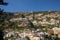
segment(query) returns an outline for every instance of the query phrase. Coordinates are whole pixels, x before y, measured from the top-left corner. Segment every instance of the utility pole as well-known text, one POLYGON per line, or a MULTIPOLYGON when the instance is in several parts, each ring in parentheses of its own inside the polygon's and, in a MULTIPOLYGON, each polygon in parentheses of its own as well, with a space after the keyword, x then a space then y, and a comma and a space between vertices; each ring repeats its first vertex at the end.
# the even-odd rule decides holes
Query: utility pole
POLYGON ((34 11, 31 11, 33 20, 35 19, 35 16, 34 11))

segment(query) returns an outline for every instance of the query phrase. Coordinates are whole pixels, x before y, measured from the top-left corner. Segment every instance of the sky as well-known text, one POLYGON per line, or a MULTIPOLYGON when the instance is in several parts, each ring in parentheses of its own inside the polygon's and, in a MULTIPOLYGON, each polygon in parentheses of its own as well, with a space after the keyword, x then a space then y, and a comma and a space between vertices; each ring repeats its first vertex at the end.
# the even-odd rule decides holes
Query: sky
POLYGON ((3 1, 8 3, 8 5, 6 6, 0 5, 0 8, 4 9, 4 11, 9 12, 17 12, 24 11, 22 12, 27 11, 25 12, 32 11, 42 11, 55 10, 60 11, 60 0, 5 0, 3 1))

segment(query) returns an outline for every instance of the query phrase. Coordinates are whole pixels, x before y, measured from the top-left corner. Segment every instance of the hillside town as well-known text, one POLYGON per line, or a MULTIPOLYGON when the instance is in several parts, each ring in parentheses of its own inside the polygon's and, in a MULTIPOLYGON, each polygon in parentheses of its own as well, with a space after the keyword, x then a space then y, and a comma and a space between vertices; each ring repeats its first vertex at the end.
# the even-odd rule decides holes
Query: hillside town
POLYGON ((4 12, 4 13, 0 15, 1 17, 0 16, 1 20, 0 18, 0 23, 2 22, 2 24, 0 24, 0 26, 1 30, 2 28, 4 33, 3 39, 4 37, 4 40, 60 40, 60 12, 54 11, 44 11, 40 12, 13 12, 15 13, 4 12), (2 21, 3 19, 5 21, 2 21))
MULTIPOLYGON (((7 2, 5 2, 6 0, 4 1, 4 0, 0 0, 0 4, 1 6, 0 6, 0 40, 60 40, 60 11, 53 11, 59 9, 59 5, 56 5, 57 3, 59 3, 59 1, 58 2, 52 1, 51 2, 49 1, 49 2, 47 1, 44 3, 44 6, 46 2, 48 5, 45 6, 45 7, 44 7, 41 5, 41 6, 39 6, 39 8, 38 8, 38 5, 35 5, 35 6, 31 4, 34 4, 34 2, 32 0, 31 1, 27 1, 26 2, 25 1, 24 2, 22 0, 16 1, 14 0, 14 1, 11 0, 11 1, 7 1, 7 2), (46 6, 49 6, 49 8, 51 8, 55 10, 48 10, 48 11, 38 11, 38 12, 36 12, 38 10, 42 9, 40 7, 43 7, 42 10, 45 10, 43 8, 46 8, 46 10, 48 9, 48 7, 46 7, 46 6), (27 11, 30 10, 31 8, 33 8, 32 10, 37 9, 36 11, 29 11, 29 12, 25 12, 27 10, 23 8, 27 8, 28 10, 27 11), (8 12, 8 9, 9 11, 13 11, 13 10, 19 11, 16 9, 15 8, 18 8, 20 10, 19 12, 8 12), (2 7, 2 4, 3 6, 7 6, 11 2, 11 4, 10 4, 11 6, 8 6, 8 7, 2 7), (20 8, 22 9, 22 11, 24 11, 24 12, 20 12, 21 11, 20 8), (13 4, 16 6, 13 6, 13 4), (24 4, 24 7, 22 5, 24 4), (4 10, 7 10, 7 11, 4 11, 4 10), (7 2, 9 2, 8 4, 7 2), (20 5, 21 3, 22 5, 20 5), (19 7, 18 5, 20 5, 19 7), (35 6, 37 7, 35 8, 35 6), (13 2, 16 2, 16 3, 13 2), (51 3, 51 6, 50 3, 51 3), (17 4, 17 5, 14 4, 17 4), (25 5, 25 4, 27 4, 25 5), (22 6, 20 7, 20 6, 22 6), (33 7, 34 6, 34 8, 33 7), (52 6, 54 6, 52 7, 52 6), (30 8, 30 7, 32 7, 30 8), (53 8, 53 7, 55 7, 53 8), (4 9, 4 8, 6 8, 4 9), (27 2, 28 2, 28 3, 27 2), (48 3, 47 2, 48 2, 48 3), (54 2, 55 2, 55 3, 54 2), (56 3, 56 4, 55 3, 56 3), (52 4, 53 4, 53 5, 52 4), (56 6, 55 5, 56 5, 56 6), (18 6, 18 7, 17 6, 18 6), (21 7, 22 7, 22 8, 21 7), (58 8, 57 7, 58 7, 58 8), (29 8, 29 9, 28 8, 29 8), (38 9, 37 8, 38 8, 38 9), (54 8, 55 8, 55 9, 54 8), (24 11, 25 10, 25 11, 24 11)), ((40 1, 37 2, 36 0, 35 4, 37 3, 40 4, 40 1)), ((41 1, 41 4, 42 4, 42 1, 41 1)))

